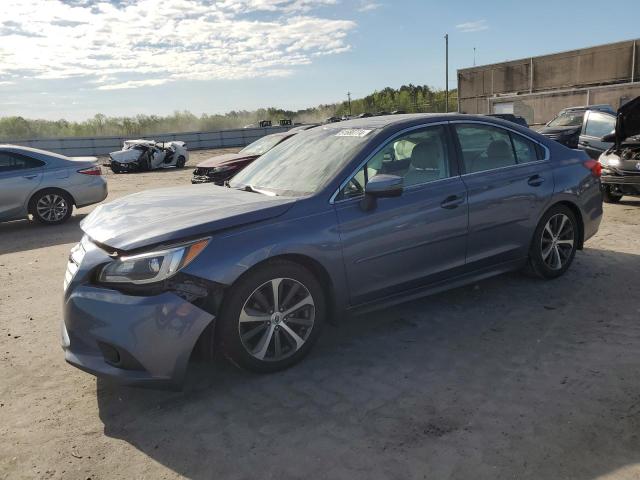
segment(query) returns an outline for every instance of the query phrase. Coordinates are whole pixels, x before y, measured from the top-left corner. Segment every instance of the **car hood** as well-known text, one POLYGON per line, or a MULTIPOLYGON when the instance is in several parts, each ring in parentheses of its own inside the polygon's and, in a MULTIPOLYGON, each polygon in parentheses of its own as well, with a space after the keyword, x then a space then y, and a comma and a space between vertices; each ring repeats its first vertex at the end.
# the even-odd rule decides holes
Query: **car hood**
POLYGON ((138 161, 144 152, 138 149, 126 149, 128 150, 123 150, 112 152, 109 155, 110 159, 119 163, 130 163, 138 161))
POLYGON ((198 164, 197 167, 208 168, 220 166, 234 165, 234 164, 243 162, 249 160, 253 160, 259 157, 255 155, 249 155, 238 153, 230 153, 213 157, 206 160, 198 164))
POLYGON ((565 127, 544 127, 537 132, 543 135, 557 135, 559 134, 566 135, 579 132, 582 128, 578 126, 567 126, 565 127))
POLYGON ((640 96, 639 96, 620 107, 617 112, 617 117, 616 121, 615 134, 616 141, 615 142, 618 146, 628 138, 635 136, 640 135, 640 96))
POLYGON ((142 247, 178 241, 184 238, 215 233, 227 229, 276 217, 283 214, 295 203, 296 199, 289 197, 275 197, 206 184, 150 190, 130 195, 99 206, 81 222, 81 229, 94 241, 117 250, 132 250, 142 247))

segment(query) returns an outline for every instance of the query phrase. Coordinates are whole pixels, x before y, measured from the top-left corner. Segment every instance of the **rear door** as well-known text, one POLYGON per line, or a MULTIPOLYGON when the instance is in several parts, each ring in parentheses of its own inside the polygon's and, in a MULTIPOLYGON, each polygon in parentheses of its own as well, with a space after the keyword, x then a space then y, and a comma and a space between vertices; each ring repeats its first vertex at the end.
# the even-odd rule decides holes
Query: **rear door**
POLYGON ((586 152, 591 158, 596 159, 606 150, 612 146, 612 143, 602 141, 603 136, 613 132, 615 129, 616 117, 610 114, 594 111, 588 111, 582 131, 579 138, 578 147, 586 152))
POLYGON ((480 122, 453 122, 460 155, 465 172, 462 177, 468 191, 469 213, 469 228, 466 259, 468 270, 475 270, 526 257, 534 229, 553 192, 554 185, 552 171, 544 148, 530 139, 512 130, 480 122))
POLYGON ((352 304, 356 305, 376 300, 453 275, 456 268, 464 266, 467 228, 467 208, 466 189, 459 175, 446 124, 416 128, 388 139, 364 166, 347 182, 334 203, 338 219, 345 266, 352 304), (379 173, 392 173, 404 178, 404 191, 400 197, 378 199, 376 207, 368 211, 361 208, 362 192, 368 180, 379 173))
POLYGON ((20 154, 4 151, 0 151, 0 219, 1 221, 24 217, 26 214, 26 207, 29 199, 41 183, 44 169, 44 162, 20 154))

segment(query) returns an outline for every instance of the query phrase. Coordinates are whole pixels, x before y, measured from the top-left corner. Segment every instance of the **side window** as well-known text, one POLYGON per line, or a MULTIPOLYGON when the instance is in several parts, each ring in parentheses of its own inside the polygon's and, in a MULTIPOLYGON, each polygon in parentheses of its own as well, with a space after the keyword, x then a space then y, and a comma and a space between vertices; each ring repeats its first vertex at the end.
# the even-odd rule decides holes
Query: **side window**
POLYGON ((32 158, 17 154, 6 152, 0 152, 0 172, 6 172, 40 167, 44 165, 44 163, 38 160, 32 158))
POLYGON ((387 174, 403 176, 405 187, 423 184, 451 176, 446 134, 443 126, 434 126, 409 132, 386 143, 350 181, 342 191, 339 198, 349 198, 362 195, 367 182, 377 174, 387 174))
POLYGON ((455 129, 461 149, 466 173, 471 173, 485 171, 510 166, 517 164, 510 138, 509 132, 500 128, 484 125, 459 124, 455 125, 455 129))
POLYGON ((533 162, 542 159, 539 155, 539 149, 537 149, 535 143, 519 135, 512 133, 510 138, 512 139, 518 165, 519 164, 533 162))
POLYGON ((610 133, 612 133, 615 128, 615 117, 608 115, 594 112, 590 112, 588 118, 584 133, 585 135, 600 138, 610 133))

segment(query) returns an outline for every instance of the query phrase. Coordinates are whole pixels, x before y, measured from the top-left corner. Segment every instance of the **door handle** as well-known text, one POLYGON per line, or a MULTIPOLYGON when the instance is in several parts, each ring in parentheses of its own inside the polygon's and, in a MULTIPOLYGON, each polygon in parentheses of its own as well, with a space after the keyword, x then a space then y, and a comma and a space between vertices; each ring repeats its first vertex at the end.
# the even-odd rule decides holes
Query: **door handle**
POLYGON ((35 174, 32 174, 34 175, 26 175, 22 177, 30 180, 35 178, 39 175, 35 174))
POLYGON ((545 182, 544 178, 539 175, 534 175, 528 179, 528 185, 536 187, 541 185, 545 182))
POLYGON ((586 141, 580 141, 577 143, 581 146, 589 146, 590 144, 590 142, 586 141))
POLYGON ((441 203, 441 207, 447 209, 452 209, 456 208, 464 202, 465 198, 464 196, 452 195, 444 199, 441 203))

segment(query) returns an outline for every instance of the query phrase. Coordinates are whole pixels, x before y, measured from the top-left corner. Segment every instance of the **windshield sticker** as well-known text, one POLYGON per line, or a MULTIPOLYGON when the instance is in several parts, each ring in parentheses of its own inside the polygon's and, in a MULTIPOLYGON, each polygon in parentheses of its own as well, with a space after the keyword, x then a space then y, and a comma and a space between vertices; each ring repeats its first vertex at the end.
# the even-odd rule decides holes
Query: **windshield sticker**
POLYGON ((363 137, 370 133, 373 130, 367 129, 343 129, 334 136, 341 137, 363 137))

